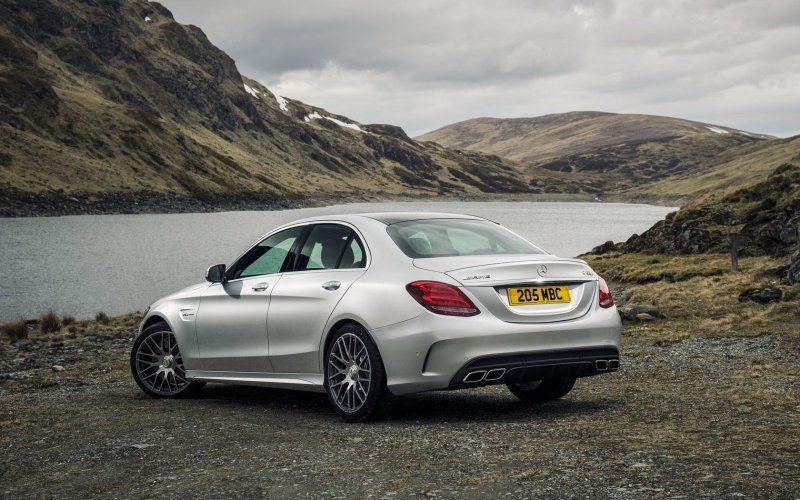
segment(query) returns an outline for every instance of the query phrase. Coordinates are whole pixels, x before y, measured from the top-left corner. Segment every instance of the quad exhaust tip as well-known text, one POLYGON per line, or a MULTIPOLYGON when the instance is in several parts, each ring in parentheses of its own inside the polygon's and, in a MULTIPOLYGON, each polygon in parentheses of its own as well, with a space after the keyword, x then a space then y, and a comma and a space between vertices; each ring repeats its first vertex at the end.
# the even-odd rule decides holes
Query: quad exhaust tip
POLYGON ((613 371, 619 369, 619 359, 612 359, 610 360, 595 360, 595 367, 597 371, 613 371))
POLYGON ((468 373, 463 379, 463 383, 469 383, 490 382, 499 381, 506 373, 506 368, 496 368, 489 370, 479 370, 468 373))
POLYGON ((488 371, 484 370, 474 371, 469 373, 464 377, 463 382, 466 383, 476 383, 481 382, 485 377, 488 371))
POLYGON ((484 379, 484 381, 495 381, 500 380, 504 375, 507 369, 503 368, 498 368, 496 369, 489 370, 484 379))

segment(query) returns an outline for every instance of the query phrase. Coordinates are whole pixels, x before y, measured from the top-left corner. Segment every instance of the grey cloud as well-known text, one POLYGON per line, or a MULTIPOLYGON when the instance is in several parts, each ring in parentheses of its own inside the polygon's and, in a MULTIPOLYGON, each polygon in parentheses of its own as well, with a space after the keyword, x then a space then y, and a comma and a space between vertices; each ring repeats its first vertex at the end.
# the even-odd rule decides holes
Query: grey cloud
POLYGON ((685 113, 681 116, 710 122, 716 117, 729 120, 720 124, 767 133, 800 132, 795 102, 800 102, 800 4, 795 0, 660 0, 546 1, 508 0, 470 3, 456 0, 406 0, 394 3, 363 0, 268 2, 250 0, 222 3, 210 0, 165 0, 179 21, 199 25, 213 42, 233 56, 241 71, 286 94, 365 122, 389 122, 404 126, 412 133, 420 133, 457 120, 481 115, 525 116, 582 109, 650 113, 685 113), (719 96, 736 95, 735 106, 719 96))

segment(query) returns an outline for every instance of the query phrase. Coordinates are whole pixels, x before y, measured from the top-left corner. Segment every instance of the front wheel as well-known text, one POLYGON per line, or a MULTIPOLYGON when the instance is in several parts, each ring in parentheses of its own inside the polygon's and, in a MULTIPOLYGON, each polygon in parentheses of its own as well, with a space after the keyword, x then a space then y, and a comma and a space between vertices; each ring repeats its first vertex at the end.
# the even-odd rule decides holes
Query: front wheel
POLYGON ((350 422, 365 421, 375 417, 385 409, 389 402, 390 395, 386 387, 386 373, 378 350, 367 332, 357 324, 345 325, 334 332, 326 352, 325 387, 332 406, 344 420, 350 422))
POLYGON ((574 385, 576 380, 574 377, 561 377, 545 379, 540 381, 518 382, 507 383, 508 389, 518 398, 523 401, 530 402, 541 402, 555 400, 564 396, 570 392, 574 385))
POLYGON ((201 382, 195 382, 187 379, 181 354, 174 334, 165 322, 159 322, 145 329, 137 338, 132 348, 130 361, 132 374, 138 386, 146 393, 155 398, 185 397, 197 393, 205 384, 201 382))

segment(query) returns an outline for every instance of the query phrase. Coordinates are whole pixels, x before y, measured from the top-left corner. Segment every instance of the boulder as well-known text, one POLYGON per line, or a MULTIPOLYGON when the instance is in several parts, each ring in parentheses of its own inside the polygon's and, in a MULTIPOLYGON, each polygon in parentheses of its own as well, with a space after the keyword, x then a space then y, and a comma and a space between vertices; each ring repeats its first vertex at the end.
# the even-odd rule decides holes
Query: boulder
POLYGON ((747 289, 740 293, 738 299, 740 302, 751 301, 763 304, 775 301, 779 301, 782 297, 783 294, 781 290, 775 287, 767 286, 767 287, 747 289))
POLYGON ((589 253, 597 255, 608 253, 615 250, 616 246, 613 241, 609 240, 602 244, 593 248, 589 253))
POLYGON ((633 320, 642 320, 651 321, 656 319, 666 317, 656 308, 657 307, 631 304, 627 304, 618 311, 622 319, 633 320))

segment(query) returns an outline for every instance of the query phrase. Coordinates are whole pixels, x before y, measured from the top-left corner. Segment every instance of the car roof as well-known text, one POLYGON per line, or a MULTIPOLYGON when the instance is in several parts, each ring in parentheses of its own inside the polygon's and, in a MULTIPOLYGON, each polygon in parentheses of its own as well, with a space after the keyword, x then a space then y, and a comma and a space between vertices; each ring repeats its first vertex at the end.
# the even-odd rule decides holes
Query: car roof
POLYGON ((317 216, 306 218, 296 221, 297 222, 332 221, 341 221, 345 222, 356 223, 359 219, 368 218, 378 221, 384 224, 389 225, 401 222, 432 219, 453 219, 476 220, 485 220, 479 217, 470 215, 447 213, 425 212, 377 212, 375 213, 345 214, 334 214, 317 216))
POLYGON ((450 213, 422 212, 384 212, 380 213, 364 213, 359 215, 377 220, 385 224, 389 225, 401 222, 432 219, 456 219, 479 220, 482 218, 476 216, 450 213))

